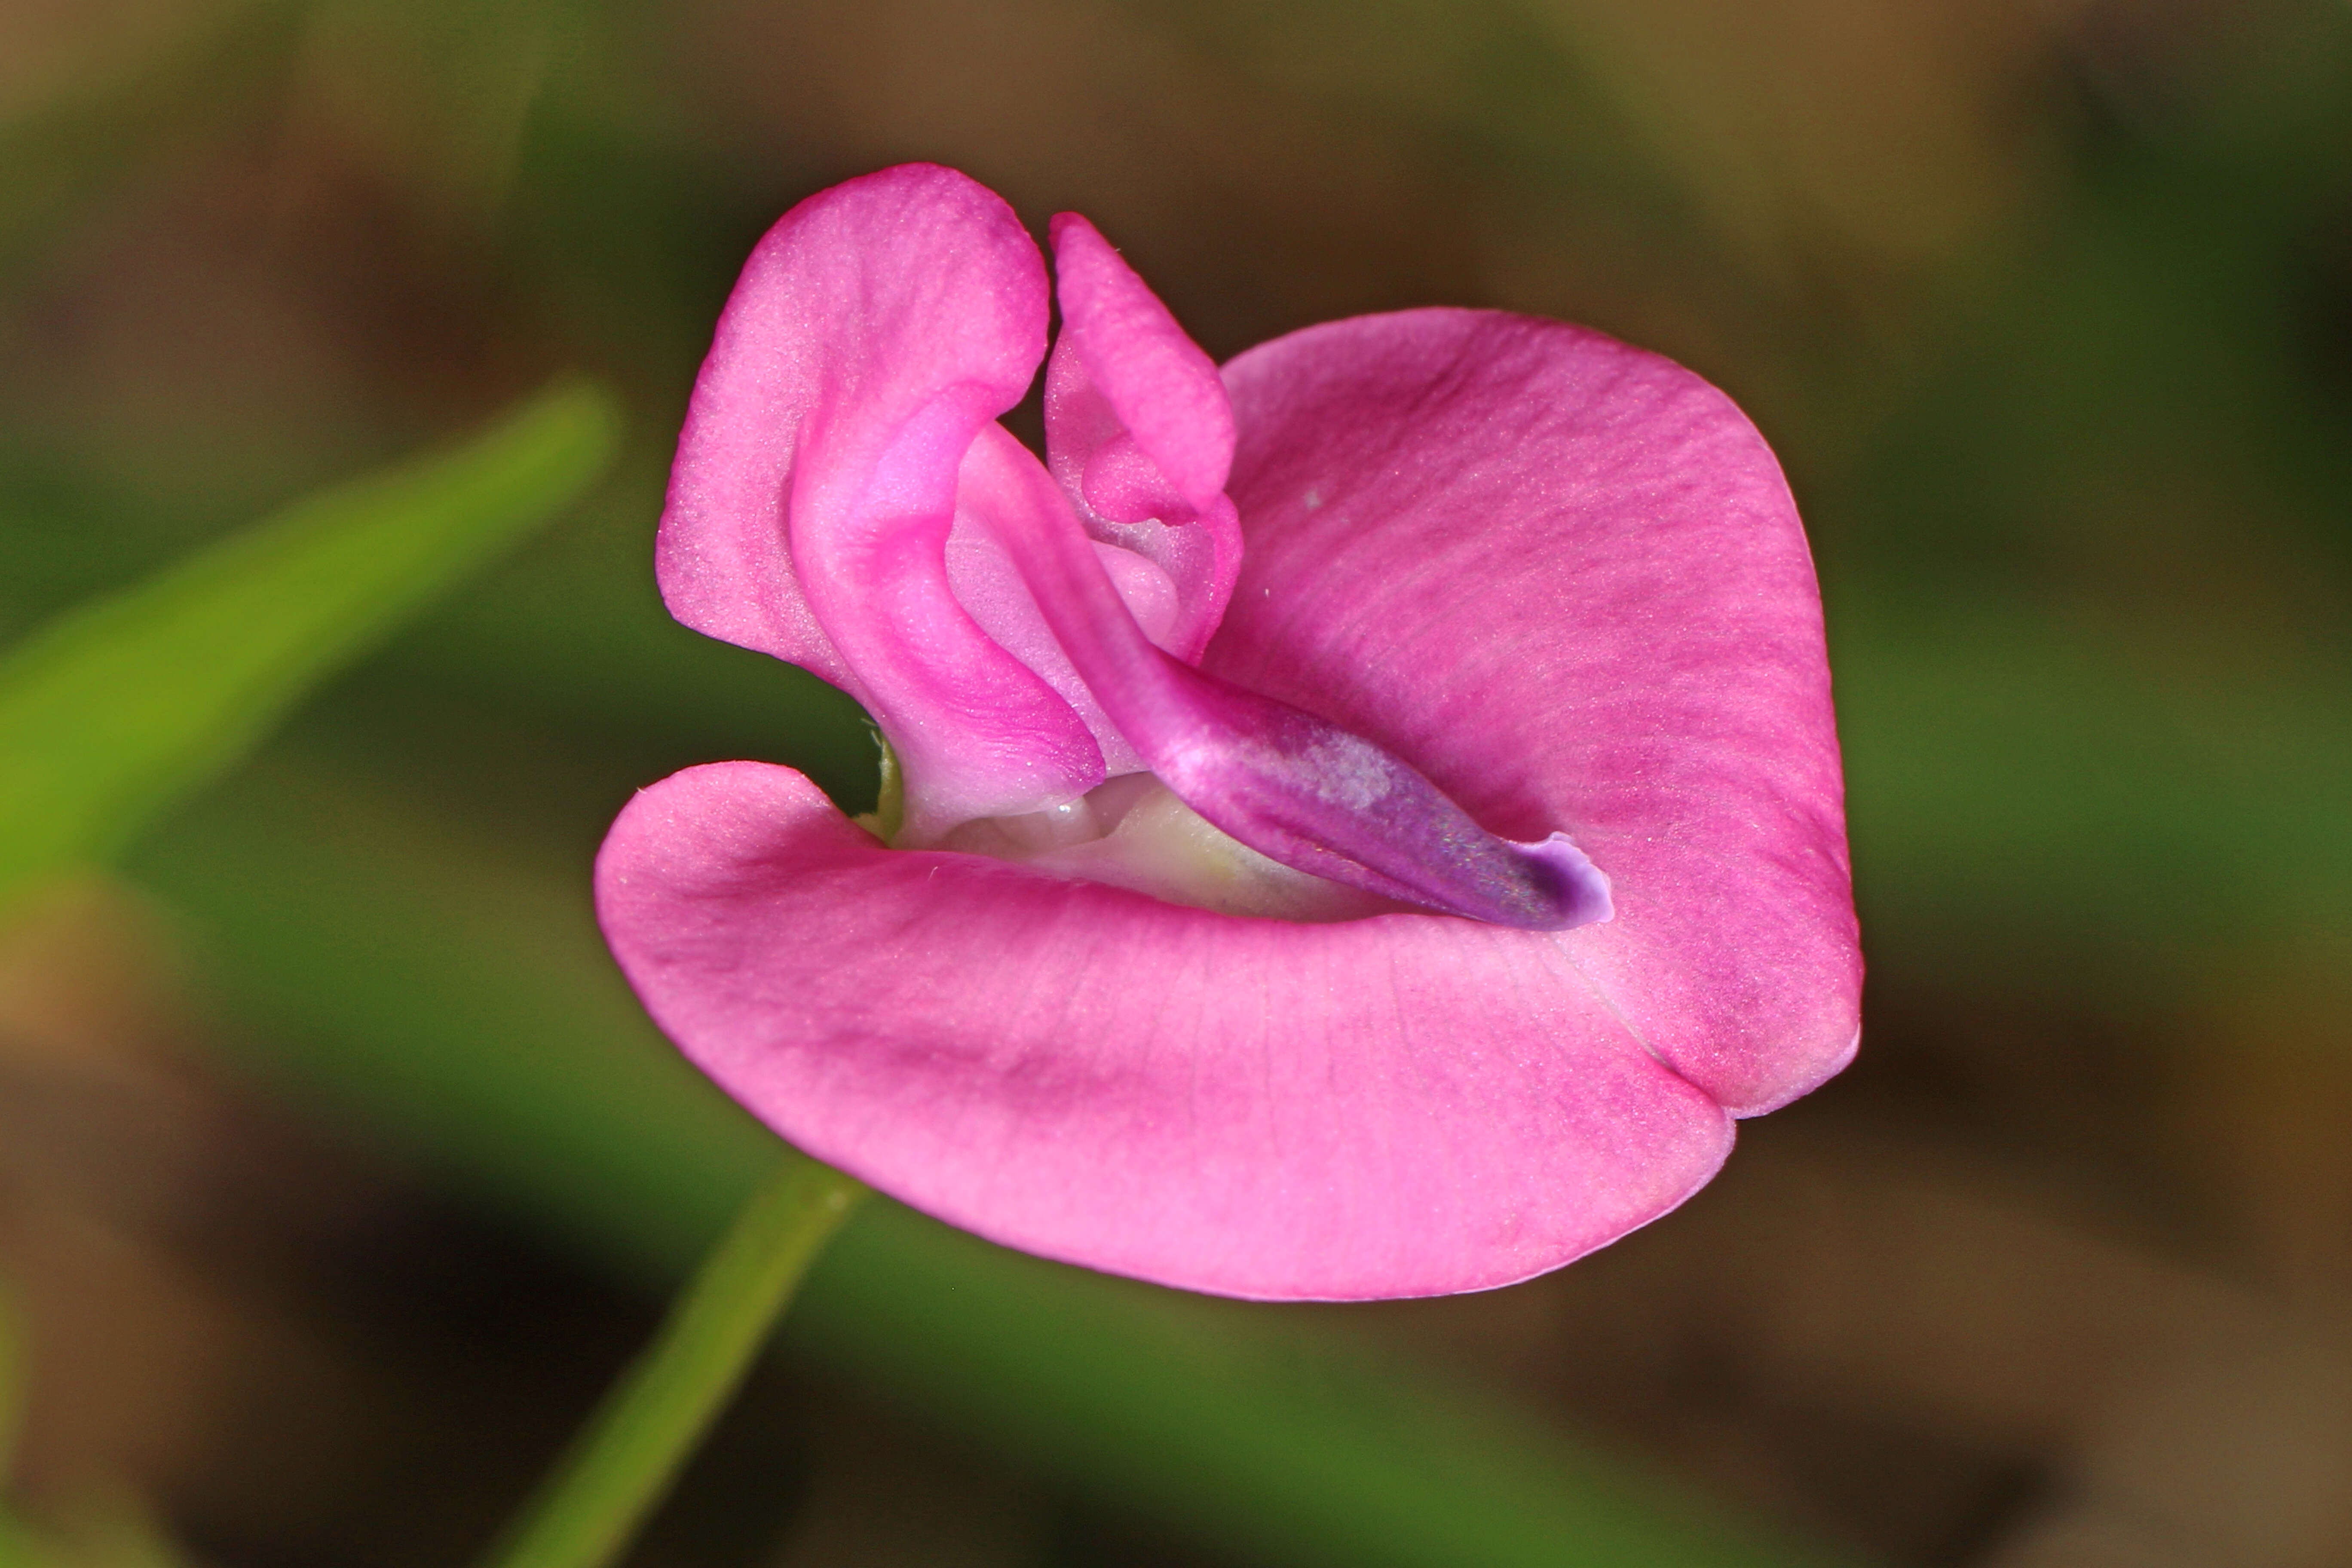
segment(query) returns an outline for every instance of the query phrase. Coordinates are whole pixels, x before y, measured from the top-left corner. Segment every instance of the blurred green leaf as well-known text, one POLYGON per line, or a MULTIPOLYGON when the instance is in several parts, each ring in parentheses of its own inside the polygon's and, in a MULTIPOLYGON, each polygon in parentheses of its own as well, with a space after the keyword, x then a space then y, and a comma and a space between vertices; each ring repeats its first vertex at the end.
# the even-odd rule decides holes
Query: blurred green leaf
POLYGON ((1952 986, 2080 986, 2090 969, 2118 994, 2172 996, 2210 983, 2253 947, 2315 937, 2340 942, 2352 934, 2343 889, 2352 885, 2352 836, 2344 831, 2352 761, 2352 679, 2334 658, 2307 658, 2294 671, 2179 625, 2141 628, 2091 616, 2072 626, 2030 606, 1997 602, 1933 607, 1913 595, 1849 581, 1833 599, 1832 637, 1858 881, 1870 941, 1903 973, 1952 986))
MULTIPOLYGON (((1587 1564, 1594 1568, 1757 1568, 1819 1560, 1722 1522, 1703 1501, 1592 1453, 1529 1415, 1377 1357, 1310 1343, 1284 1310, 1206 1301, 1013 1255, 879 1201, 856 1217, 820 1261, 783 1332, 789 1349, 877 1385, 925 1415, 1121 1508, 1150 1512, 1244 1561, 1376 1568, 1587 1564)), ((247 771, 236 791, 216 792, 142 847, 133 870, 201 924, 229 982, 294 1042, 252 1063, 454 1173, 484 1198, 661 1287, 683 1273, 780 1152, 772 1138, 691 1070, 648 1025, 604 954, 590 914, 585 867, 421 811, 383 781, 280 761, 247 771)))
POLYGON ((213 546, 148 582, 67 613, 0 658, 0 899, 38 876, 117 853, 161 807, 233 765, 302 694, 373 644, 423 602, 574 500, 604 468, 616 437, 617 415, 604 393, 571 384, 544 395, 464 447, 334 489, 213 546))

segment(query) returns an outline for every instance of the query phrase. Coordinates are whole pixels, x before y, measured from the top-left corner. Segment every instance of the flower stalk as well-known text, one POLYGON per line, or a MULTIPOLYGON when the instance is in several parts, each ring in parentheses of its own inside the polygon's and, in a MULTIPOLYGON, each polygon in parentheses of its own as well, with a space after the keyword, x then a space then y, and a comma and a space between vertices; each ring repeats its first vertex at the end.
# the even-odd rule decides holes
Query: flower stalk
POLYGON ((866 1191, 858 1182, 793 1152, 752 1195, 673 1305, 654 1341, 620 1378, 534 1498, 484 1562, 485 1568, 597 1568, 617 1560, 668 1491, 683 1466, 738 1385, 824 1246, 866 1191))

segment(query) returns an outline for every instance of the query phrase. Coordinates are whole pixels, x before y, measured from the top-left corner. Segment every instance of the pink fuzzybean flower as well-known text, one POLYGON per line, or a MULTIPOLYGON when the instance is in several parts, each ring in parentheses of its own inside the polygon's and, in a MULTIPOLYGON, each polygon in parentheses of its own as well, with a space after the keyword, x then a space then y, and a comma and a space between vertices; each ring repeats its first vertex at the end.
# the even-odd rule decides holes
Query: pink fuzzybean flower
POLYGON ((1495 1287, 1555 1268, 1674 1208, 1719 1167, 1738 1117, 1774 1109, 1837 1072, 1854 1049, 1860 970, 1819 598, 1803 533, 1772 454, 1729 400, 1674 363, 1580 328, 1496 311, 1425 309, 1326 323, 1252 349, 1219 371, 1086 219, 1051 226, 1063 327, 1046 372, 1045 463, 993 422, 1023 397, 1046 352, 1049 282, 1038 249, 1002 199, 953 170, 910 164, 848 182, 794 207, 757 247, 723 315, 683 433, 657 547, 666 603, 687 626, 807 668, 860 700, 887 742, 883 812, 853 823, 796 771, 746 761, 692 768, 639 794, 616 821, 597 864, 598 910, 614 954, 657 1023, 720 1085, 792 1142, 919 1208, 1017 1248, 1177 1286, 1264 1300, 1412 1296, 1495 1287))

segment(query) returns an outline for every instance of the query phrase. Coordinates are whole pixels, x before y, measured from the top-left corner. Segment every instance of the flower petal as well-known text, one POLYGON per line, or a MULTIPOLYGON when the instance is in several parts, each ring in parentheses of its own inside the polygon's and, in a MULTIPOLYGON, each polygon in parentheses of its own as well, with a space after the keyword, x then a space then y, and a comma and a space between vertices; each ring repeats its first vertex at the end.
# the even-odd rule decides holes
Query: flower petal
MULTIPOLYGON (((1046 682, 1077 713, 1099 746, 1106 774, 1118 775, 1149 767, 1109 722, 1047 626, 1013 558, 991 525, 988 513, 961 495, 957 521, 948 542, 948 574, 956 598, 992 640, 1046 682)), ((1115 545, 1092 542, 1092 548, 1140 626, 1164 631, 1176 614, 1176 590, 1162 570, 1148 559, 1115 545)))
POLYGON ((1581 328, 1498 313, 1432 309, 1326 324, 1254 348, 1225 367, 1242 435, 1230 489, 1245 520, 1249 552, 1234 601, 1202 668, 1315 711, 1415 762, 1479 820, 1506 834, 1564 827, 1612 879, 1616 919, 1550 938, 1656 1056, 1741 1115, 1769 1109, 1815 1086, 1850 1058, 1856 1036, 1860 965, 1843 818, 1843 795, 1817 588, 1795 508, 1769 449, 1728 399, 1679 366, 1581 328))
POLYGON ((1051 224, 1064 327, 1049 364, 1045 405, 1049 463, 1095 538, 1140 553, 1164 570, 1178 588, 1179 614, 1166 635, 1152 639, 1188 663, 1197 659, 1229 599, 1242 552, 1234 507, 1223 493, 1234 450, 1234 429, 1230 403, 1214 364, 1095 228, 1078 214, 1062 214, 1051 224))
POLYGON ((1020 572, 1039 613, 1110 727, 1188 806, 1234 839, 1281 864, 1385 898, 1516 928, 1556 930, 1611 918, 1607 880, 1562 833, 1523 845, 1496 838, 1403 760, 1315 714, 1202 674, 1148 641, 1059 489, 1024 447, 992 426, 967 451, 960 499, 1020 572))
MULTIPOLYGON (((1067 346, 1139 456, 1156 468, 1167 486, 1194 512, 1205 511, 1223 490, 1234 451, 1234 421, 1213 361, 1189 338, 1163 305, 1087 220, 1076 213, 1063 213, 1050 226, 1067 346)), ((1112 516, 1114 521, 1132 521, 1153 512, 1112 516)))
POLYGON ((1100 782, 1103 759, 1082 721, 1047 683, 990 638, 953 596, 945 559, 959 466, 976 432, 1022 397, 1044 353, 1047 307, 1043 259, 1006 204, 966 176, 932 165, 905 165, 852 181, 801 203, 761 240, 730 301, 695 391, 663 521, 656 561, 665 599, 677 618, 698 630, 802 664, 856 696, 890 736, 908 780, 908 837, 919 842, 968 817, 1039 809, 1100 782))
POLYGON ((883 850, 796 773, 754 763, 692 768, 636 796, 616 823, 597 864, 598 910, 614 953, 657 1023, 721 1086, 796 1145, 929 1212, 1013 1247, 1187 1288, 1262 1299, 1346 1299, 1438 1293, 1501 1285, 1562 1264, 1673 1207, 1710 1175, 1729 1148, 1729 1123, 1711 1099, 1653 1061, 1550 940, 1441 917, 1400 915, 1322 926, 1222 916, 964 854, 883 850))

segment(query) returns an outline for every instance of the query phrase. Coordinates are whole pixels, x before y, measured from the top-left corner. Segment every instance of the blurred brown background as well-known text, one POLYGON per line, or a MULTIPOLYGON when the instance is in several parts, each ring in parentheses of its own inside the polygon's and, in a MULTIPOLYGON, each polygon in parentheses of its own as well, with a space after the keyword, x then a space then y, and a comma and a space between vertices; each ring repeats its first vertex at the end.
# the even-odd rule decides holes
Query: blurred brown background
MULTIPOLYGON (((1584 321, 1677 357, 1735 394, 1780 450, 1812 529, 1831 617, 1871 983, 1863 1059, 1812 1100, 1749 1127, 1727 1174, 1678 1215, 1559 1275, 1488 1297, 1284 1314, 1313 1333, 1376 1340, 1798 1535, 1885 1563, 2045 1568, 2326 1568, 2352 1552, 2352 38, 2341 0, 0 0, 0 636, 152 568, 293 494, 470 425, 566 366, 608 377, 631 405, 632 455, 597 500, 336 685, 256 765, 155 835, 123 874, 64 892, 0 945, 0 1269, 30 1379, 12 1495, 98 1562, 425 1564, 473 1554, 651 1318, 656 1295, 533 1206, 529 1150, 457 1148, 305 1087, 354 1016, 392 1017, 448 965, 407 940, 475 933, 599 1020, 625 1015, 583 913, 587 858, 627 789, 692 760, 751 754, 801 764, 854 808, 872 796, 868 744, 846 704, 664 620, 647 566, 666 451, 719 301, 763 226, 824 184, 909 157, 956 163, 1032 219, 1087 211, 1218 356, 1318 319, 1427 302, 1495 305, 1584 321)), ((1131 1511, 847 1376, 790 1357, 761 1376, 638 1554, 643 1563, 1173 1565, 1229 1561, 1177 1521, 1131 1511)), ((514 1001, 499 1039, 590 1026, 514 1001)))

